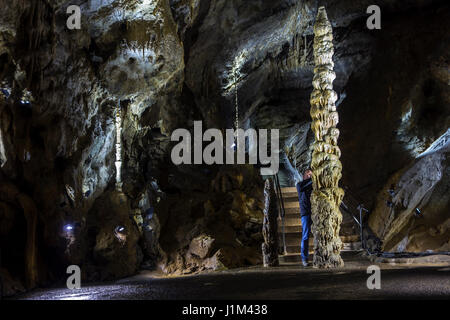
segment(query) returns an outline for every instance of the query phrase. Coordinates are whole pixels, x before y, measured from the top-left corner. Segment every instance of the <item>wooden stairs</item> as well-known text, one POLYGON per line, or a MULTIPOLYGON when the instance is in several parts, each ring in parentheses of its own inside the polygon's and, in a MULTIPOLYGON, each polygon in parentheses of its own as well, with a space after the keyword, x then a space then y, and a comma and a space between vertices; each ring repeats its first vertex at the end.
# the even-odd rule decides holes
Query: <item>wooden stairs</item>
MULTIPOLYGON (((284 230, 286 245, 286 253, 279 256, 280 264, 287 264, 300 263, 301 259, 300 250, 302 234, 302 230, 300 214, 300 209, 296 187, 285 187, 281 189, 285 209, 284 230)), ((357 234, 352 234, 354 235, 341 236, 342 241, 344 245, 342 251, 351 251, 360 250, 361 248, 360 236, 357 234)), ((283 228, 281 219, 278 220, 278 228, 280 252, 284 252, 283 243, 283 228)), ((310 260, 312 259, 313 251, 313 238, 311 233, 309 241, 310 260)))

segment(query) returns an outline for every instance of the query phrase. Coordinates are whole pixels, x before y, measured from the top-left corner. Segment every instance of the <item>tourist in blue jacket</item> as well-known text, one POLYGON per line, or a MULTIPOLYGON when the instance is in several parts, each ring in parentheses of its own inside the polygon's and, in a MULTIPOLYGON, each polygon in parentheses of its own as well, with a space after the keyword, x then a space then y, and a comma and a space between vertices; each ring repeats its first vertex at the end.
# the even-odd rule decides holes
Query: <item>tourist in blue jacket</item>
POLYGON ((301 253, 301 255, 303 266, 308 266, 309 242, 309 238, 311 230, 311 204, 310 199, 312 191, 312 181, 311 179, 312 173, 311 169, 307 169, 304 173, 302 182, 298 182, 296 185, 297 190, 299 199, 302 228, 301 253))

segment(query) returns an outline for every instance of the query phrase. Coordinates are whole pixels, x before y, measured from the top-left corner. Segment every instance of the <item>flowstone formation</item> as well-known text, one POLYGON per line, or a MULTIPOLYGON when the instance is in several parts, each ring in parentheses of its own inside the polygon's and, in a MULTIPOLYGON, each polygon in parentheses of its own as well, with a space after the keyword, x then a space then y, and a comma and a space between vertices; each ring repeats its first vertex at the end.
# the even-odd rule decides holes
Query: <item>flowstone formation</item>
POLYGON ((342 221, 342 215, 339 208, 345 192, 337 186, 341 176, 340 150, 337 144, 339 131, 336 127, 338 120, 338 115, 335 104, 337 97, 332 84, 337 75, 333 72, 334 65, 332 58, 334 53, 332 28, 324 7, 320 7, 314 27, 314 61, 315 65, 313 83, 314 89, 310 97, 312 123, 311 127, 315 136, 315 141, 313 145, 313 150, 311 167, 313 172, 313 191, 311 197, 312 221, 312 231, 314 235, 314 267, 327 268, 343 266, 343 261, 340 256, 340 252, 342 245, 339 235, 340 225, 342 221))

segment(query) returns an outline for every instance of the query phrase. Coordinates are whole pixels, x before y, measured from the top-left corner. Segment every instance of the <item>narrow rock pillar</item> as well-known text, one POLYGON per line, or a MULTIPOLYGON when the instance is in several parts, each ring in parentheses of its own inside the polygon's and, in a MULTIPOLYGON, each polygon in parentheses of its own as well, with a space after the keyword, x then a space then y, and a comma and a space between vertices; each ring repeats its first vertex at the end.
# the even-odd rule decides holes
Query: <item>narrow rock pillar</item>
POLYGON ((313 190, 311 197, 312 221, 312 230, 314 237, 314 253, 313 266, 320 268, 330 268, 343 266, 343 261, 340 255, 342 244, 339 234, 342 215, 339 208, 345 192, 338 185, 341 175, 342 165, 339 159, 341 154, 338 144, 339 131, 336 127, 339 119, 335 104, 337 95, 333 88, 333 82, 336 77, 332 58, 334 53, 332 27, 329 21, 324 7, 320 6, 314 27, 314 60, 315 64, 313 82, 313 91, 310 98, 312 123, 311 127, 315 136, 311 166, 312 170, 313 190))
POLYGON ((265 182, 264 190, 265 204, 264 212, 263 231, 264 242, 262 245, 263 261, 264 267, 270 267, 279 265, 278 254, 278 239, 277 220, 278 214, 277 199, 274 187, 274 183, 272 179, 268 178, 265 182))
POLYGON ((122 130, 121 123, 122 122, 121 115, 121 111, 120 106, 116 108, 115 112, 115 116, 116 138, 116 142, 115 146, 116 156, 115 167, 116 165, 116 190, 120 192, 122 191, 121 169, 122 167, 121 145, 121 134, 122 130))

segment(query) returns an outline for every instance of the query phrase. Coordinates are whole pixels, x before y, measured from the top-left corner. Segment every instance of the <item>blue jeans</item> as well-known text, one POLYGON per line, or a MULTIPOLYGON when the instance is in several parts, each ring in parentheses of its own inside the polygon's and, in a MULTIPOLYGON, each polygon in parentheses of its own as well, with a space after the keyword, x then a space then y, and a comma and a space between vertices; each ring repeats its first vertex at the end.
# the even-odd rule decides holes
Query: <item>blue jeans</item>
POLYGON ((302 229, 301 254, 302 261, 308 261, 309 247, 309 239, 311 227, 311 217, 312 216, 309 215, 301 217, 302 229))

